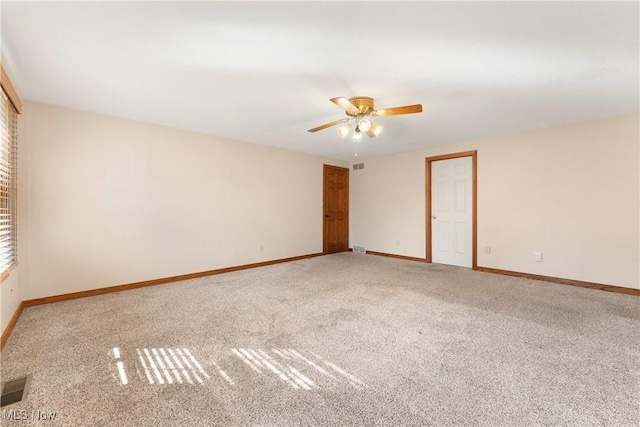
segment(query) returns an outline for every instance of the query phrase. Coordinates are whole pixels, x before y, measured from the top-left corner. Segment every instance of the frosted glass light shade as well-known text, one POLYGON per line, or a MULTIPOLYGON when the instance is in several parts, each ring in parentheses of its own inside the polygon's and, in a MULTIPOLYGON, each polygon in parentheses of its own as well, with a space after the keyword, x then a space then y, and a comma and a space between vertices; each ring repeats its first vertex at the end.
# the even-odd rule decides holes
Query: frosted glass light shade
POLYGON ((363 119, 361 119, 359 123, 359 127, 361 131, 366 132, 370 129, 372 125, 371 121, 365 118, 363 119))
POLYGON ((383 127, 375 124, 372 124, 372 125, 368 132, 367 133, 370 138, 373 138, 378 136, 382 133, 383 127))
POLYGON ((351 128, 349 125, 344 125, 346 126, 342 126, 337 129, 338 134, 343 138, 345 138, 349 132, 351 128))

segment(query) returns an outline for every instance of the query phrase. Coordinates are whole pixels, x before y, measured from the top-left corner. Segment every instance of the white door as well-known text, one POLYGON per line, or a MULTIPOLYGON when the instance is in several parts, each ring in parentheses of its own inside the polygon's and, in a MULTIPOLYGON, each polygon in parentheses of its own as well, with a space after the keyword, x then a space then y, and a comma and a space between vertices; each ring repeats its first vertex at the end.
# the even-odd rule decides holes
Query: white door
POLYGON ((432 262, 472 268, 472 157, 466 157, 457 158, 432 162, 431 176, 432 246, 432 262))

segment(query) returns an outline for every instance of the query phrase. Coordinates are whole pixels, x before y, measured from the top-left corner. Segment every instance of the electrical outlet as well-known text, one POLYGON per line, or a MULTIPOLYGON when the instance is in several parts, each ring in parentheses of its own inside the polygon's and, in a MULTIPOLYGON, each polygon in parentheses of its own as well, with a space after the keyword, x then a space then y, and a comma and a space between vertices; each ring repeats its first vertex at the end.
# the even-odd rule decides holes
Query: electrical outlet
POLYGON ((485 253, 487 254, 491 254, 491 248, 492 247, 488 246, 486 247, 485 248, 485 253))
POLYGON ((543 260, 542 256, 542 252, 534 252, 534 261, 537 262, 542 262, 543 260))
POLYGON ((397 246, 401 245, 400 244, 400 240, 397 240, 396 243, 397 246))
POLYGON ((260 245, 260 251, 264 251, 264 245, 260 245))

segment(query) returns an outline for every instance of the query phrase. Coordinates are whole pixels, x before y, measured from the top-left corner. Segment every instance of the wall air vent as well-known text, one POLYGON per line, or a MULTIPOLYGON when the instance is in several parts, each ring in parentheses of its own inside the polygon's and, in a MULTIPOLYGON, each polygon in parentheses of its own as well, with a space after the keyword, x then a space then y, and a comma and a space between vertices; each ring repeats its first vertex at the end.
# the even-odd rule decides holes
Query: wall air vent
POLYGON ((359 170, 364 169, 364 163, 361 163, 357 164, 353 164, 353 170, 356 171, 354 170, 359 170))
POLYGON ((354 244, 353 248, 353 252, 356 253, 362 254, 366 254, 366 251, 364 246, 355 246, 354 244))

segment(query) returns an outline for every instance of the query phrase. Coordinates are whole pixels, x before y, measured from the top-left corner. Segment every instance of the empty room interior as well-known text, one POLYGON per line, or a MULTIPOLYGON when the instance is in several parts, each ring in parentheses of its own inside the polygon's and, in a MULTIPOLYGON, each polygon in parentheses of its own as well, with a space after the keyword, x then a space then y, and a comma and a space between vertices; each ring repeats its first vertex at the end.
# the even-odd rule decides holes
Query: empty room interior
POLYGON ((98 426, 294 426, 522 425, 640 426, 640 2, 604 2, 56 2, 1 1, 2 139, 0 170, 1 366, 2 424, 98 426))

